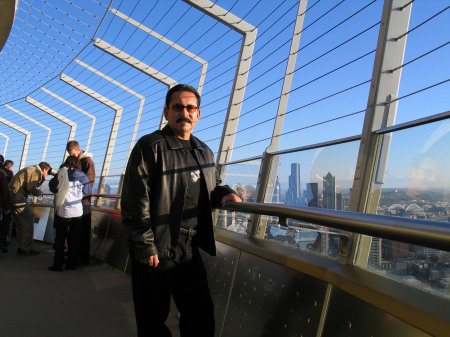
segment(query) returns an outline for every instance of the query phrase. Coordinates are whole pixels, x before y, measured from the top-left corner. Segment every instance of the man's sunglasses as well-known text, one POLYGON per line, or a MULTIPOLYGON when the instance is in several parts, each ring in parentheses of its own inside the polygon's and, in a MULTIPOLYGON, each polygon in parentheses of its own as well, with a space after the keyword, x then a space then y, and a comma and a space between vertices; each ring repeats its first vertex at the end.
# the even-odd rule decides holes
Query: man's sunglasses
POLYGON ((185 109, 186 109, 188 113, 193 113, 197 111, 198 109, 198 107, 194 105, 189 105, 185 106, 181 104, 174 104, 169 106, 169 108, 171 108, 176 112, 181 112, 185 109))

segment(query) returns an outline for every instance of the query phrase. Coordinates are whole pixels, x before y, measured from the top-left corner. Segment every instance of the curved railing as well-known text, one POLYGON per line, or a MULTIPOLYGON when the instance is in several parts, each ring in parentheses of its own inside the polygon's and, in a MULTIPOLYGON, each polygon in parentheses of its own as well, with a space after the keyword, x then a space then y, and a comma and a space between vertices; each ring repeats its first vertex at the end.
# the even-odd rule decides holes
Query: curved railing
POLYGON ((374 236, 381 238, 419 245, 440 250, 450 251, 450 223, 445 222, 376 215, 352 212, 323 209, 308 207, 295 207, 286 205, 274 204, 241 202, 243 203, 231 203, 224 208, 228 210, 266 215, 276 216, 280 218, 289 218, 321 225, 356 233, 374 236))

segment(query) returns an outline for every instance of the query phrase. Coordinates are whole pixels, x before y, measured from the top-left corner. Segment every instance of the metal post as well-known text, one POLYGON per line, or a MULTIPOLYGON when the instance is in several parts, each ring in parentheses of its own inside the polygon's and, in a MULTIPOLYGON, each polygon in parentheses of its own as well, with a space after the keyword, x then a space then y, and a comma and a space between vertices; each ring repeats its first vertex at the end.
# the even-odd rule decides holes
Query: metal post
MULTIPOLYGON (((411 8, 411 3, 408 4, 408 0, 386 0, 384 5, 375 60, 372 80, 363 128, 361 142, 358 156, 349 208, 350 211, 369 213, 375 213, 379 202, 379 193, 372 193, 381 151, 382 137, 372 132, 378 129, 393 125, 395 120, 396 106, 389 106, 389 99, 398 95, 401 72, 401 67, 392 73, 391 70, 402 65, 406 43, 406 36, 396 39, 408 30, 411 8)), ((371 244, 371 238, 366 236, 354 235, 352 253, 349 259, 340 259, 340 263, 353 263, 363 267, 367 265, 371 244)))

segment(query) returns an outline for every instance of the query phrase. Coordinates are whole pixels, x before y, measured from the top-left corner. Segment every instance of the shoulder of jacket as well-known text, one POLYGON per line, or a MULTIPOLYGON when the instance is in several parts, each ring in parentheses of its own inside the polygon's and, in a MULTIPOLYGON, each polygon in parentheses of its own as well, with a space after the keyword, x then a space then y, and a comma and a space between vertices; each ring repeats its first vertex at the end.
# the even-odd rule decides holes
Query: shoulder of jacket
POLYGON ((80 159, 80 162, 89 163, 93 163, 92 157, 84 157, 80 159))
POLYGON ((31 166, 26 168, 27 174, 34 174, 41 175, 42 172, 39 166, 37 165, 33 165, 35 166, 31 166))
POLYGON ((71 172, 72 175, 77 178, 82 177, 86 177, 84 176, 88 177, 87 176, 81 169, 76 169, 68 171, 71 172))
POLYGON ((157 130, 149 134, 142 136, 138 141, 139 146, 143 147, 147 147, 164 140, 164 136, 161 130, 157 130))
POLYGON ((82 151, 80 155, 80 160, 87 158, 91 159, 93 158, 93 154, 86 151, 82 151))

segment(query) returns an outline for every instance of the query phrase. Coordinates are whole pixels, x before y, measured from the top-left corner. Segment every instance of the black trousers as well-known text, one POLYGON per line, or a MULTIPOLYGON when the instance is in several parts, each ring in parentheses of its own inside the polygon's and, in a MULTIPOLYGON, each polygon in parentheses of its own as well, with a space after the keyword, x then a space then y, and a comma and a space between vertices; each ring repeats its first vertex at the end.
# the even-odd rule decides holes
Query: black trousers
POLYGON ((61 217, 55 214, 54 225, 56 233, 54 246, 55 250, 55 253, 53 266, 59 268, 63 266, 64 262, 64 256, 65 240, 67 237, 68 249, 68 256, 66 266, 76 268, 80 252, 81 231, 82 225, 82 217, 66 218, 61 217))
POLYGON ((2 245, 6 247, 8 245, 10 236, 12 220, 12 216, 11 212, 7 214, 3 214, 2 220, 0 220, 0 245, 2 245))
POLYGON ((214 307, 208 287, 206 272, 200 254, 195 254, 192 260, 178 264, 168 269, 159 270, 148 266, 135 260, 133 248, 130 252, 132 275, 132 285, 134 304, 139 337, 171 337, 171 332, 165 324, 170 308, 171 294, 174 300, 180 315, 179 327, 181 337, 213 337, 215 328, 214 315, 214 307))
POLYGON ((88 213, 86 213, 85 206, 83 206, 83 212, 81 230, 80 254, 80 261, 85 264, 89 263, 90 257, 90 250, 91 230, 91 215, 90 206, 88 206, 88 213))

